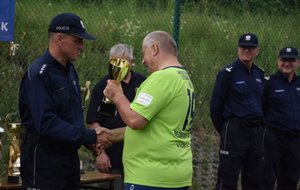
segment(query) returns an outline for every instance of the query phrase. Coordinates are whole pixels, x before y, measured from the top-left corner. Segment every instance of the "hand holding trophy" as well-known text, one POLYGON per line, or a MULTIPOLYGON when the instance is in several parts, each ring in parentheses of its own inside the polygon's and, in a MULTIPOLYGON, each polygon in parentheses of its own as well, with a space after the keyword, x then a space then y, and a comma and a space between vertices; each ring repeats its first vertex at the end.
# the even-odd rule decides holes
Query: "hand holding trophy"
MULTIPOLYGON (((110 66, 109 69, 109 73, 111 77, 111 79, 117 81, 115 82, 119 82, 123 80, 129 71, 130 69, 130 63, 124 59, 120 58, 111 58, 109 62, 110 66)), ((112 117, 116 115, 116 107, 114 103, 106 97, 104 97, 98 109, 98 112, 101 114, 112 117)))

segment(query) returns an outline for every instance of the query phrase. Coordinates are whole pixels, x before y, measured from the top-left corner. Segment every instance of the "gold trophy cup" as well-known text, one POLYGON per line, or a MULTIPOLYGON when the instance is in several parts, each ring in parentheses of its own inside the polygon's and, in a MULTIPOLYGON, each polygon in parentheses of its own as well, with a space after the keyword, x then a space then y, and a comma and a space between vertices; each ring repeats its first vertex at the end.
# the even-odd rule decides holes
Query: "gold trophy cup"
POLYGON ((21 131, 21 125, 22 124, 18 123, 9 122, 10 118, 14 117, 17 114, 13 113, 11 114, 7 114, 5 118, 5 129, 8 139, 9 143, 8 156, 8 177, 7 179, 8 183, 20 183, 20 151, 21 131))
MULTIPOLYGON (((110 66, 109 73, 112 79, 119 82, 123 80, 129 71, 130 69, 130 63, 124 59, 118 58, 111 58, 109 62, 110 66)), ((117 111, 116 112, 116 107, 114 103, 106 97, 104 97, 99 107, 98 108, 98 113, 111 117, 116 115, 117 111)))

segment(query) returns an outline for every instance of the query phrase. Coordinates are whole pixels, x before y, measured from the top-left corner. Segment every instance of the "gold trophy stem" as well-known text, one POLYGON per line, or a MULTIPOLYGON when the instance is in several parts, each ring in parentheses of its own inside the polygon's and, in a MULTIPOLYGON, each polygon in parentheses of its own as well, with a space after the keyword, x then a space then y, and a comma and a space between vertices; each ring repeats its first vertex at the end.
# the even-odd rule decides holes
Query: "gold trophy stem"
MULTIPOLYGON (((130 69, 130 63, 127 61, 123 59, 118 58, 114 58, 109 61, 109 62, 111 65, 111 69, 110 74, 112 78, 112 82, 116 83, 117 84, 121 82, 126 76, 130 69)), ((108 116, 115 116, 117 112, 115 104, 110 100, 108 98, 104 97, 99 107, 98 108, 98 113, 108 116)))

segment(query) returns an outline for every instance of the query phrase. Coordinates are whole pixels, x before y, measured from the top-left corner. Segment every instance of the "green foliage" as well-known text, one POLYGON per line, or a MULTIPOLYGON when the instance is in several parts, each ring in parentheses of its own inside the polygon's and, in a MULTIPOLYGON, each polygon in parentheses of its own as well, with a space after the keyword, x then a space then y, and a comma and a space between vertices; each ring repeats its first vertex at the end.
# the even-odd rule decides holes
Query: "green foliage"
POLYGON ((200 11, 198 12, 214 15, 226 14, 229 10, 233 14, 238 15, 244 12, 269 14, 270 15, 288 15, 295 12, 299 11, 300 6, 299 1, 295 0, 270 0, 266 1, 256 0, 238 0, 234 1, 230 0, 182 0, 185 9, 189 10, 200 11))

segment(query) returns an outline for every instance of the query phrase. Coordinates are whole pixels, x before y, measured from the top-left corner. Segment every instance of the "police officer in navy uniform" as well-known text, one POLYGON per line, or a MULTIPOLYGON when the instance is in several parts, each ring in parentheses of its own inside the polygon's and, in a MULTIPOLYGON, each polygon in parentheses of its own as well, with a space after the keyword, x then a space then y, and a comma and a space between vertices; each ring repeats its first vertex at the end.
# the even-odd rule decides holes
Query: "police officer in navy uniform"
POLYGON ((231 64, 227 66, 219 72, 216 78, 210 105, 211 118, 213 123, 221 138, 219 157, 219 164, 216 188, 218 190, 236 190, 240 172, 241 176, 242 188, 249 190, 258 190, 262 189, 261 179, 262 175, 261 167, 262 163, 262 144, 261 146, 262 134, 261 121, 263 114, 262 109, 263 87, 264 71, 255 65, 254 61, 259 53, 258 40, 257 36, 252 33, 247 33, 240 36, 238 44, 238 59, 231 64))
POLYGON ((277 179, 277 190, 297 190, 297 183, 299 182, 300 170, 300 78, 295 74, 299 61, 299 54, 297 49, 293 47, 286 47, 280 50, 277 62, 278 71, 269 77, 266 77, 264 98, 264 102, 263 106, 264 110, 264 125, 266 126, 265 147, 265 153, 266 165, 264 173, 264 180, 265 190, 273 190, 275 185, 276 177, 277 179))
POLYGON ((101 147, 108 147, 111 143, 110 136, 104 128, 88 129, 84 127, 83 110, 81 99, 81 93, 77 73, 71 61, 77 60, 84 47, 83 39, 90 40, 95 40, 95 37, 87 33, 85 30, 83 22, 79 16, 71 13, 63 13, 54 17, 49 25, 48 32, 49 46, 45 53, 34 61, 30 66, 22 79, 19 94, 19 109, 22 125, 25 129, 25 133, 22 141, 21 156, 21 167, 22 189, 31 190, 35 189, 44 190, 75 190, 80 188, 80 166, 78 154, 78 148, 82 145, 91 145, 96 144, 101 147))

